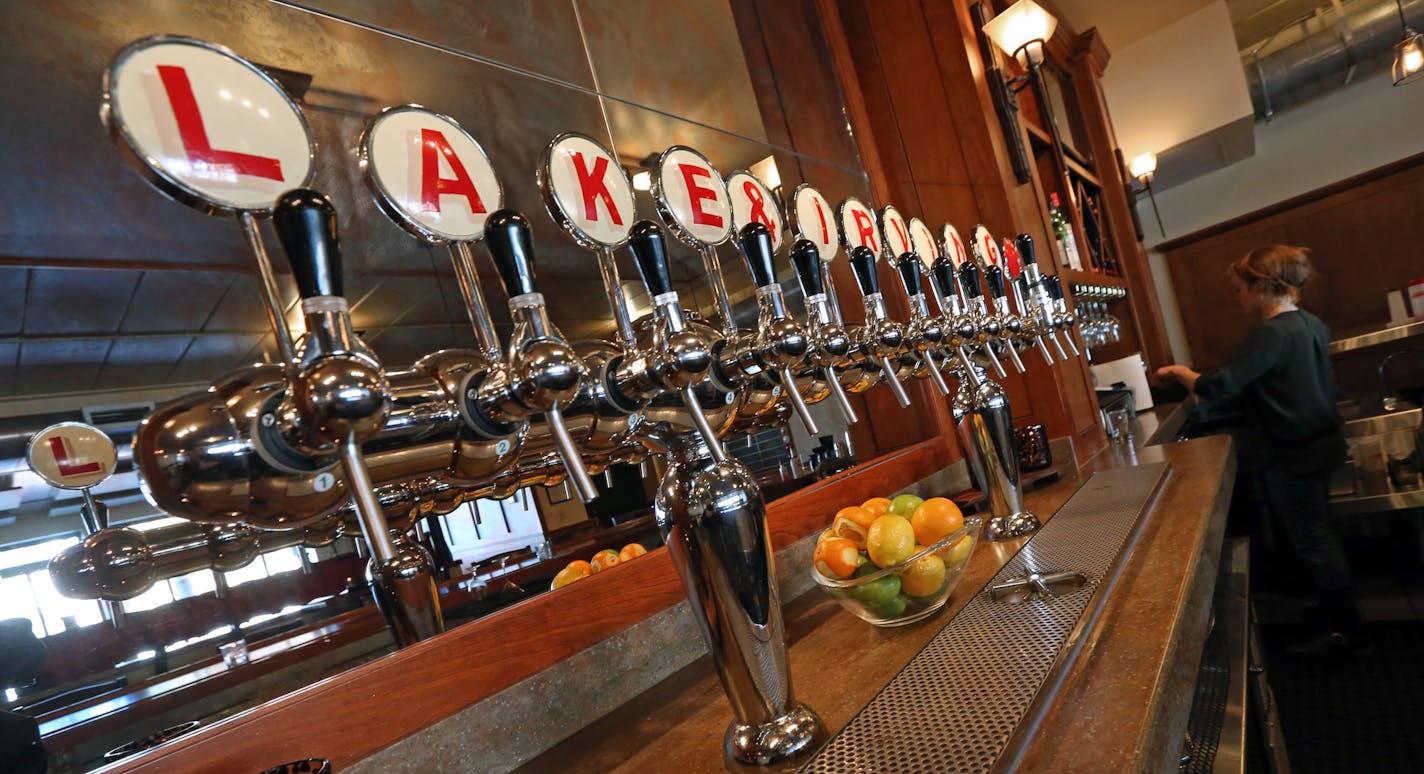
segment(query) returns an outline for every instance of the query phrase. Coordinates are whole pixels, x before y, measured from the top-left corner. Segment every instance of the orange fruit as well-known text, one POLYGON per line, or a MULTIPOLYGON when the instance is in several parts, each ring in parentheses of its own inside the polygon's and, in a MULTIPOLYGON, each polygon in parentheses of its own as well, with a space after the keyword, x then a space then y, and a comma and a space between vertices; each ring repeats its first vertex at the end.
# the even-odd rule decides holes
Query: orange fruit
POLYGON ((593 573, 597 573, 615 566, 621 562, 619 552, 612 549, 604 549, 595 554, 590 561, 593 573))
POLYGON ((850 520, 859 525, 867 530, 877 517, 883 513, 877 513, 863 506, 849 506, 838 511, 835 517, 838 519, 843 517, 850 520))
POLYGON ((912 525, 906 518, 891 513, 878 517, 872 524, 867 534, 867 552, 871 561, 881 568, 889 567, 902 561, 911 556, 915 550, 915 537, 912 525))
POLYGON ((875 516, 883 515, 888 512, 891 502, 890 498, 876 497, 863 502, 860 507, 869 511, 875 516))
POLYGON ((573 560, 555 576, 551 584, 551 589, 556 589, 573 582, 589 576, 593 571, 590 563, 582 560, 573 560))
POLYGON ((857 569, 860 563, 860 552, 851 541, 843 538, 830 538, 818 543, 813 556, 813 563, 817 570, 827 577, 840 579, 850 577, 857 569))
POLYGON ((923 545, 931 545, 961 529, 964 523, 962 514, 958 506, 948 498, 936 497, 925 501, 915 510, 910 518, 916 539, 923 545))
POLYGON ((637 557, 641 556, 647 553, 646 548, 640 544, 634 543, 624 546, 619 552, 619 556, 620 562, 625 562, 637 557))
POLYGON ((865 547, 868 528, 846 516, 838 515, 835 520, 830 531, 833 537, 847 539, 856 545, 858 550, 863 550, 865 547))

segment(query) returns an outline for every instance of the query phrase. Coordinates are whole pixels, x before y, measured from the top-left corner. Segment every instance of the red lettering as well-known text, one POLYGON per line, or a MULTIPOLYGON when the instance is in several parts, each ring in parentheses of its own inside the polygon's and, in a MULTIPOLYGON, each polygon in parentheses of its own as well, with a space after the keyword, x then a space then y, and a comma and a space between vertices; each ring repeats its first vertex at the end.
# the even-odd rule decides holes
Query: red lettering
POLYGON ((57 465, 60 475, 66 477, 96 472, 101 470, 101 464, 97 462, 78 464, 71 461, 63 438, 56 436, 47 440, 57 465))
POLYGON ((899 252, 902 254, 909 251, 909 243, 904 224, 902 220, 896 218, 891 221, 895 231, 900 239, 901 250, 899 252))
POLYGON ((822 243, 826 244, 830 243, 828 228, 824 212, 819 198, 814 198, 813 201, 823 234, 822 243))
POLYGON ((578 185, 583 195, 584 219, 591 222, 599 221, 596 204, 596 200, 601 199, 607 209, 612 222, 616 225, 623 225, 622 219, 607 185, 606 174, 610 160, 604 156, 598 156, 591 171, 587 166, 582 153, 575 151, 570 154, 578 185))
POLYGON ((157 69, 172 108, 184 149, 190 161, 218 168, 226 168, 235 173, 279 181, 285 180, 278 159, 213 148, 206 133, 205 125, 185 69, 179 66, 159 65, 157 69))
POLYGON ((441 212, 440 195, 464 196, 472 215, 488 212, 477 189, 462 163, 442 133, 437 129, 421 128, 422 171, 421 208, 427 212, 441 212), (454 178, 440 178, 439 159, 443 156, 453 172, 454 178))
POLYGON ((751 221, 761 223, 769 229, 775 238, 779 230, 778 226, 767 211, 765 198, 759 186, 753 180, 746 180, 743 184, 743 191, 751 204, 751 210, 750 217, 751 221))
POLYGON ((690 200, 693 223, 719 228, 724 225, 723 217, 715 213, 706 212, 702 207, 702 201, 715 201, 717 197, 714 189, 697 183, 698 179, 712 177, 709 169, 695 165, 678 164, 690 200))
POLYGON ((857 227, 860 245, 869 247, 878 253, 879 249, 875 237, 875 226, 872 218, 869 213, 863 210, 857 209, 852 211, 857 227))
POLYGON ((954 259, 956 267, 961 264, 966 260, 965 248, 957 235, 952 235, 951 239, 954 250, 954 259))

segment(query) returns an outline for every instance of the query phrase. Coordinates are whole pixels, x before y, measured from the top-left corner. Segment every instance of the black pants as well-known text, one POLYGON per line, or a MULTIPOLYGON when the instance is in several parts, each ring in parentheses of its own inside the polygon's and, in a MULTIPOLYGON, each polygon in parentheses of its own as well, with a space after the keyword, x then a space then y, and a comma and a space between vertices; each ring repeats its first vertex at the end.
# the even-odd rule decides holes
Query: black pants
POLYGON ((1262 481, 1269 506, 1286 532, 1289 540, 1297 555, 1305 565, 1317 589, 1329 604, 1341 595, 1348 600, 1352 582, 1341 540, 1328 514, 1328 473, 1297 477, 1271 465, 1262 471, 1262 481))

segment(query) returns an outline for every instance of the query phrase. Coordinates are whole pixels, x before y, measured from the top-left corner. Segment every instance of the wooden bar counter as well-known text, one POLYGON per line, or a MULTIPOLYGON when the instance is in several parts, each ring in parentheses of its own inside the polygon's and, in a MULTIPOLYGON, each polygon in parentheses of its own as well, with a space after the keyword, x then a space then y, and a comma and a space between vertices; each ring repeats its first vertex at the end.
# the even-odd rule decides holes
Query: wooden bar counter
MULTIPOLYGON (((1088 461, 1078 473, 1028 495, 1026 505, 1046 521, 1094 470, 1139 462, 1169 461, 1172 471, 1146 514, 1140 541, 1097 627, 1086 633, 1085 653, 1058 693, 1043 727, 1028 747, 1022 771, 1101 771, 1176 770, 1207 624, 1235 466, 1229 438, 1213 437, 1169 445, 1129 449, 1116 444, 1088 461)), ((940 630, 1028 539, 980 544, 946 609, 925 622, 897 629, 878 629, 856 619, 823 593, 814 589, 785 604, 795 696, 817 710, 832 732, 841 728, 940 630)), ((731 713, 707 658, 700 659, 525 765, 526 771, 658 771, 707 772, 724 770, 720 742, 731 713)))

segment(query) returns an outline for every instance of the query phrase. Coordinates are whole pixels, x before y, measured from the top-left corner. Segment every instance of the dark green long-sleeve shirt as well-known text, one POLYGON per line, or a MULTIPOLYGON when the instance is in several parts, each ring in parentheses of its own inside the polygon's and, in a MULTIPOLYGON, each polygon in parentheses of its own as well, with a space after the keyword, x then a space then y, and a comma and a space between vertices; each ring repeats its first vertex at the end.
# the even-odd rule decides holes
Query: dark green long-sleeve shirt
POLYGON ((1276 315, 1255 327, 1230 361, 1199 376, 1194 392, 1205 400, 1240 394, 1249 417, 1259 431, 1274 462, 1297 474, 1321 473, 1343 454, 1344 446, 1336 400, 1336 384, 1328 350, 1330 334, 1323 322, 1305 310, 1293 310, 1276 315))

